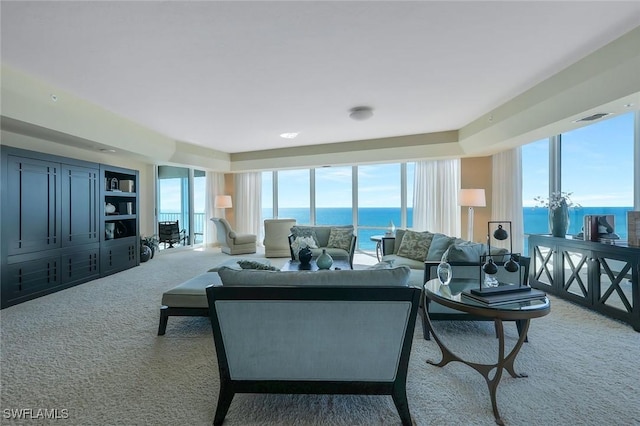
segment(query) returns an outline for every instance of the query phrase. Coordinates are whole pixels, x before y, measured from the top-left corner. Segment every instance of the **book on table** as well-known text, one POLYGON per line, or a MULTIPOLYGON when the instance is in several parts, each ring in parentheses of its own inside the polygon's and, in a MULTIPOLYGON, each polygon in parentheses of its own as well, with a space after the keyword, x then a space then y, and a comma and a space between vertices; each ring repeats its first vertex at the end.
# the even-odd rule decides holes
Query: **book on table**
POLYGON ((487 305, 490 306, 497 306, 497 305, 541 299, 546 297, 546 293, 538 289, 530 288, 530 291, 522 292, 500 294, 482 295, 475 294, 470 291, 466 290, 462 292, 462 296, 487 305))

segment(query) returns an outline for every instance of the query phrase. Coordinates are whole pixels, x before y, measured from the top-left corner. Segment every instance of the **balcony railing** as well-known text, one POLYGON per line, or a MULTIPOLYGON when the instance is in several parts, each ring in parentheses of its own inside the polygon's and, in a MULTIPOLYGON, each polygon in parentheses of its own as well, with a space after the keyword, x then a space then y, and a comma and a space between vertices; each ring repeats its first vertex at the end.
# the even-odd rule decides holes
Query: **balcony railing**
MULTIPOLYGON (((194 244, 198 244, 203 242, 204 229, 205 217, 205 213, 194 213, 193 218, 193 222, 192 226, 194 237, 194 244)), ((158 221, 179 221, 180 227, 185 229, 189 234, 189 230, 185 225, 185 215, 181 213, 170 213, 160 212, 158 216, 158 221)))

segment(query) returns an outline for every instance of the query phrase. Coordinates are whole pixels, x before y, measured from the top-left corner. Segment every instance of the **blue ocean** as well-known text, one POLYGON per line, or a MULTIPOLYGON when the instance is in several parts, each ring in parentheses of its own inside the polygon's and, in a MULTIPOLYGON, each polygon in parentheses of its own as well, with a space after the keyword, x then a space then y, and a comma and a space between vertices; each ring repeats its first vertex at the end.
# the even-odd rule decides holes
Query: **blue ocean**
MULTIPOLYGON (((374 251, 376 243, 370 240, 371 236, 384 234, 391 221, 399 229, 401 222, 401 213, 400 208, 359 208, 358 213, 358 247, 362 250, 374 251)), ((615 231, 623 241, 627 239, 627 212, 634 209, 631 207, 580 207, 570 209, 570 227, 568 233, 572 235, 578 234, 581 230, 584 215, 613 215, 615 219, 615 231)), ((544 208, 526 207, 522 210, 524 214, 524 234, 549 234, 548 215, 548 210, 544 208)), ((336 225, 353 224, 352 208, 316 208, 316 225, 336 225)), ((278 216, 282 218, 295 218, 299 224, 310 224, 310 213, 308 208, 280 208, 278 216)), ((407 227, 412 227, 413 219, 413 213, 412 208, 407 208, 407 227)), ((273 217, 271 209, 263 209, 263 217, 273 217)))

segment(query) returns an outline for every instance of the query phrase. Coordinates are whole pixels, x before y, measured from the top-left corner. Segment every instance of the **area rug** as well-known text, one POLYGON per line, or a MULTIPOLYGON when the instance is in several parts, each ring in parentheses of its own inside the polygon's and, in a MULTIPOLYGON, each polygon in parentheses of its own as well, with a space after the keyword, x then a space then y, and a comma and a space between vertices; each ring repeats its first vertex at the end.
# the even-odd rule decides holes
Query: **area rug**
MULTIPOLYGON (((230 258, 214 249, 168 251, 134 268, 0 311, 1 374, 0 424, 129 425, 212 425, 217 400, 219 381, 210 323, 206 318, 170 318, 165 336, 156 336, 162 292, 230 258), (36 414, 47 408, 65 419, 13 419, 11 413, 36 414)), ((532 321, 528 340, 516 360, 516 371, 529 373, 529 378, 503 377, 498 389, 498 406, 507 425, 640 425, 640 383, 638 372, 640 337, 631 327, 554 297, 550 315, 532 321)), ((426 359, 441 359, 436 343, 423 340, 420 323, 416 325, 407 383, 409 406, 415 425, 494 425, 486 382, 477 372, 457 362, 441 368, 426 364, 426 359)), ((265 395, 251 394, 235 396, 224 425, 400 425, 400 421, 390 396, 357 396, 265 395)), ((466 358, 480 362, 493 362, 498 351, 492 323, 441 321, 433 325, 452 350, 466 358)), ((506 323, 507 344, 513 345, 517 339, 515 324, 506 323)), ((273 264, 280 267, 287 259, 271 259, 273 264)), ((236 258, 260 258, 261 253, 236 258)))

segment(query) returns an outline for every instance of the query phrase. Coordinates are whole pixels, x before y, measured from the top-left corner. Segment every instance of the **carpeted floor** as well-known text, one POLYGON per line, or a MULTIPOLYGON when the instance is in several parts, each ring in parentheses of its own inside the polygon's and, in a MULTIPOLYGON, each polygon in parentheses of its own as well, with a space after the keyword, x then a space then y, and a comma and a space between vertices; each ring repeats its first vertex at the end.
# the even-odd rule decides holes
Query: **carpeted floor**
MULTIPOLYGON (((161 295, 167 289, 230 258, 213 249, 198 251, 188 250, 163 253, 133 269, 2 310, 1 315, 1 386, 0 424, 127 425, 212 425, 218 392, 218 373, 210 324, 206 318, 170 318, 166 336, 156 337, 161 295), (66 420, 8 420, 11 409, 56 409, 66 420)), ((507 425, 640 425, 640 335, 629 326, 552 297, 552 314, 532 321, 528 339, 515 362, 517 371, 529 373, 529 378, 503 377, 498 390, 498 406, 507 425)), ((486 383, 477 372, 457 362, 440 369, 425 363, 425 359, 440 359, 436 343, 422 339, 421 325, 417 323, 407 385, 410 410, 417 425, 494 425, 486 383)), ((225 425, 400 425, 391 397, 348 396, 267 395, 237 395, 226 418, 225 425)), ((434 325, 453 351, 476 362, 493 362, 498 347, 491 322, 438 322, 434 325)), ((514 345, 517 335, 514 324, 506 324, 507 344, 514 345)), ((280 267, 287 259, 272 259, 273 264, 280 267)), ((373 263, 371 258, 361 257, 356 263, 373 263)))

